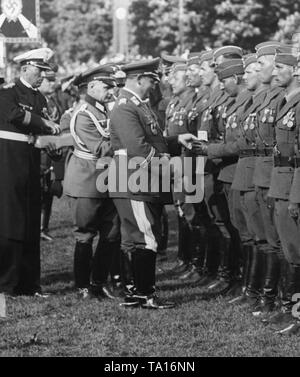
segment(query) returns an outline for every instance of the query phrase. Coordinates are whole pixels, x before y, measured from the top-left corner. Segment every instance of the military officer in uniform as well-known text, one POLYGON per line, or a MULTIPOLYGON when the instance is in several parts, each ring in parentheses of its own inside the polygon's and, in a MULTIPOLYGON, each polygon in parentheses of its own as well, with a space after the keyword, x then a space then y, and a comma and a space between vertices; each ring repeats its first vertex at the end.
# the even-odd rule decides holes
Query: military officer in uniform
POLYGON ((76 245, 74 253, 74 273, 75 285, 78 289, 79 297, 84 299, 93 296, 113 299, 114 297, 107 282, 108 276, 112 261, 120 246, 119 222, 115 207, 107 192, 98 191, 96 184, 98 176, 101 172, 101 167, 97 170, 97 159, 111 155, 109 127, 106 104, 112 100, 113 91, 116 84, 114 76, 115 70, 112 66, 106 65, 87 70, 77 77, 73 85, 86 86, 86 95, 84 101, 78 105, 72 116, 70 128, 74 143, 74 151, 66 170, 64 185, 64 193, 71 197, 74 211, 76 245), (99 231, 100 237, 94 255, 92 242, 99 231))
POLYGON ((162 208, 167 199, 170 203, 170 190, 164 194, 159 190, 151 190, 154 177, 150 173, 150 163, 155 158, 160 157, 168 164, 168 153, 173 152, 180 155, 181 149, 177 140, 181 140, 181 136, 168 137, 164 138, 156 116, 149 106, 147 99, 149 92, 159 80, 158 72, 159 58, 126 65, 122 68, 127 75, 126 85, 122 90, 111 115, 111 141, 114 152, 114 158, 109 168, 109 180, 113 182, 118 178, 116 185, 109 185, 110 195, 114 200, 121 220, 121 244, 123 249, 132 254, 132 266, 135 288, 132 294, 126 296, 123 305, 133 307, 140 306, 146 309, 165 309, 174 307, 173 302, 162 302, 155 294, 155 269, 157 248, 160 235, 160 220, 162 208), (132 187, 130 176, 136 172, 149 178, 147 187, 132 187))
MULTIPOLYGON (((243 215, 239 200, 239 192, 231 188, 235 173, 236 165, 238 158, 234 156, 228 156, 224 151, 228 145, 236 141, 238 137, 239 130, 238 126, 243 114, 243 110, 250 97, 249 93, 245 92, 241 84, 242 75, 244 74, 243 61, 240 59, 233 59, 222 62, 218 67, 218 76, 228 94, 236 99, 235 103, 226 111, 226 125, 225 138, 223 143, 212 143, 202 146, 198 151, 196 147, 194 151, 198 154, 208 155, 209 159, 223 158, 223 161, 218 178, 223 184, 223 188, 228 200, 228 207, 232 223, 240 232, 240 236, 245 240, 249 240, 245 219, 243 215)), ((226 267, 225 282, 227 282, 225 290, 226 292, 236 286, 239 273, 239 261, 241 257, 239 248, 230 247, 226 254, 226 267)), ((208 293, 213 295, 219 293, 218 288, 215 288, 215 283, 208 287, 208 293)))
MULTIPOLYGON (((52 241, 53 239, 49 233, 49 225, 54 195, 61 198, 62 192, 62 186, 61 182, 63 179, 63 167, 64 161, 62 161, 62 150, 59 150, 50 157, 47 152, 42 150, 41 155, 41 168, 42 202, 41 229, 41 239, 47 241, 52 241)), ((58 124, 60 123, 61 113, 60 107, 55 97, 55 93, 56 73, 53 71, 45 71, 41 74, 44 78, 40 87, 39 88, 40 92, 45 96, 47 103, 47 107, 44 112, 45 117, 53 121, 58 124)))
POLYGON ((46 106, 46 100, 38 89, 43 79, 41 74, 45 70, 51 70, 48 61, 53 54, 50 49, 42 48, 29 51, 17 57, 13 60, 21 65, 20 79, 14 84, 0 90, 0 153, 1 157, 0 174, 2 178, 0 185, 0 204, 1 208, 0 223, 0 291, 9 291, 16 294, 41 295, 40 276, 40 227, 41 205, 40 166, 40 150, 34 147, 36 135, 51 135, 60 133, 60 127, 52 121, 44 118, 43 111, 46 106))
MULTIPOLYGON (((298 78, 297 58, 292 49, 279 47, 276 52, 274 73, 279 84, 287 89, 284 97, 278 105, 278 110, 275 121, 275 128, 274 163, 268 196, 275 199, 275 205, 274 212, 275 224, 281 243, 285 259, 287 260, 289 266, 286 279, 287 291, 285 296, 282 301, 282 311, 275 316, 270 322, 277 322, 275 319, 281 318, 278 322, 283 326, 286 322, 288 328, 293 320, 292 314, 293 301, 293 295, 300 292, 300 253, 299 249, 300 239, 300 235, 298 223, 297 208, 293 203, 297 204, 297 180, 293 182, 295 171, 300 155, 299 150, 299 138, 300 134, 299 130, 300 120, 300 86, 298 78)), ((284 333, 289 330, 285 325, 281 332, 284 333)))

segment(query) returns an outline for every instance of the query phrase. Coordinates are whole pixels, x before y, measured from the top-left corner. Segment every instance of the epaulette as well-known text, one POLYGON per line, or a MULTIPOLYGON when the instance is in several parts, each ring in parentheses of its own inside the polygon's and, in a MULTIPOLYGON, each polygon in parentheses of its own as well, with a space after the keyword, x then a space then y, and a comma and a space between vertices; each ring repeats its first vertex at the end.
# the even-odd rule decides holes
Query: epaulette
POLYGON ((134 96, 133 96, 129 99, 137 106, 141 105, 140 104, 140 101, 134 96))
POLYGON ((10 83, 5 85, 4 84, 3 89, 8 89, 12 88, 17 84, 13 83, 10 83))
POLYGON ((125 98, 120 98, 118 102, 118 105, 126 104, 127 103, 127 99, 125 98))

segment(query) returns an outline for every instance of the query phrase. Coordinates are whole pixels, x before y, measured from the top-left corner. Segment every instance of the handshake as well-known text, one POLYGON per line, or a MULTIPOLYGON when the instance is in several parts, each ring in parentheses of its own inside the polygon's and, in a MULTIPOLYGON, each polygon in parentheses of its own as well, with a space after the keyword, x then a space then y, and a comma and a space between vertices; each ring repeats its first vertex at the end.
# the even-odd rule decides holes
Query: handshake
POLYGON ((61 132, 60 126, 51 120, 45 119, 43 117, 43 121, 47 132, 47 134, 52 135, 59 135, 61 132))
POLYGON ((205 140, 200 140, 195 136, 191 134, 182 134, 178 136, 178 142, 180 143, 186 148, 192 151, 194 154, 199 155, 206 156, 208 152, 208 142, 205 140))

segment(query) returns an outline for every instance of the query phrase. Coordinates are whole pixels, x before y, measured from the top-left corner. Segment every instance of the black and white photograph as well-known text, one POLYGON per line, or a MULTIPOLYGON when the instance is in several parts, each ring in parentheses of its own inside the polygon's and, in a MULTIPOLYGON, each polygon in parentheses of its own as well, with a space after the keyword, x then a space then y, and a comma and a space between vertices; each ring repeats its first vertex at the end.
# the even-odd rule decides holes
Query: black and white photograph
POLYGON ((0 0, 0 358, 98 358, 98 373, 125 375, 175 373, 200 374, 202 358, 239 358, 300 357, 300 0, 0 0))

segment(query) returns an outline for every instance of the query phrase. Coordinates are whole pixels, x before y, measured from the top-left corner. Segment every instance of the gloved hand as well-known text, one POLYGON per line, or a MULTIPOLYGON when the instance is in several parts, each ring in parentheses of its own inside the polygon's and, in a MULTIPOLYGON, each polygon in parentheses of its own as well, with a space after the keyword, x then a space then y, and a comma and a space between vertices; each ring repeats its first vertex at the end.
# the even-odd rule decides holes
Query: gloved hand
POLYGON ((52 183, 50 191, 52 195, 58 197, 56 198, 61 198, 63 193, 63 190, 62 181, 58 180, 56 180, 52 183))
POLYGON ((198 140, 193 141, 192 147, 192 151, 197 155, 199 155, 206 156, 208 153, 208 146, 207 142, 203 141, 201 141, 197 139, 198 140))

